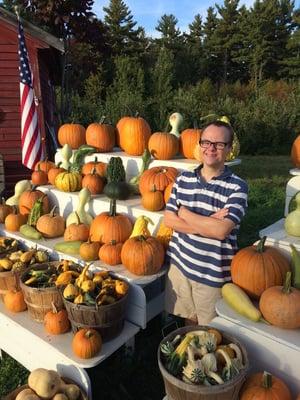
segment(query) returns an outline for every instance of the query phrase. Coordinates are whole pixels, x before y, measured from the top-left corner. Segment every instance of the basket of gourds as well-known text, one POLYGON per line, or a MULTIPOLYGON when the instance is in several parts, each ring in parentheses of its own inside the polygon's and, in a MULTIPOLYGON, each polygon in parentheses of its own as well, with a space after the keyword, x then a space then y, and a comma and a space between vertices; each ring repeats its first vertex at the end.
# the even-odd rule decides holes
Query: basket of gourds
POLYGON ((90 264, 86 264, 82 272, 78 278, 74 279, 62 288, 61 292, 66 310, 74 333, 83 328, 92 328, 98 331, 104 341, 109 340, 119 334, 123 328, 129 287, 128 283, 121 279, 112 277, 108 271, 101 271, 89 272, 90 264))

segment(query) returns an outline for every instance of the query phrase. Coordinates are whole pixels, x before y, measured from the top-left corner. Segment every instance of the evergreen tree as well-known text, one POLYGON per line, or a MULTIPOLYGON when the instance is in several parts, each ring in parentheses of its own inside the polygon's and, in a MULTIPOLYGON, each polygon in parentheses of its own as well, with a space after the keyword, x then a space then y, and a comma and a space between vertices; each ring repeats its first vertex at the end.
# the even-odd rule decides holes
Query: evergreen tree
POLYGON ((205 64, 204 67, 204 77, 212 80, 213 81, 218 81, 220 77, 221 71, 220 67, 221 63, 219 54, 217 50, 216 36, 215 33, 218 24, 218 20, 215 11, 213 7, 209 7, 207 11, 207 15, 206 20, 203 27, 204 37, 203 43, 204 59, 205 64))
POLYGON ((300 9, 297 9, 293 14, 293 31, 292 31, 287 44, 287 54, 283 62, 284 67, 283 72, 286 77, 295 78, 300 78, 300 9))
POLYGON ((185 60, 190 60, 190 62, 185 63, 186 76, 188 84, 195 83, 202 78, 204 72, 203 47, 203 30, 202 19, 199 13, 194 18, 193 22, 189 26, 189 33, 185 35, 185 43, 186 55, 185 60))
POLYGON ((154 28, 161 34, 161 38, 158 40, 159 44, 165 46, 165 47, 173 50, 177 48, 178 44, 181 34, 180 29, 176 27, 176 26, 178 22, 177 18, 172 14, 169 15, 165 14, 159 19, 157 26, 154 28))

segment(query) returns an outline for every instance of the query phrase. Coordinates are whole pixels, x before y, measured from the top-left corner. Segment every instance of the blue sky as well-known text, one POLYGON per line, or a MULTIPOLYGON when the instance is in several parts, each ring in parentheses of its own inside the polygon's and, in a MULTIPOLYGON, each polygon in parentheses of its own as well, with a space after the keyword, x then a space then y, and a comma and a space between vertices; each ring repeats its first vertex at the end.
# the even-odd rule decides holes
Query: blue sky
MULTIPOLYGON (((137 23, 145 28, 147 35, 156 36, 159 34, 155 29, 158 21, 163 14, 173 14, 178 20, 177 26, 183 31, 188 31, 188 26, 193 20, 195 15, 199 13, 205 21, 207 8, 215 5, 215 3, 222 5, 224 1, 202 0, 123 0, 128 7, 137 23)), ((93 10, 99 18, 103 19, 103 7, 109 5, 109 0, 95 0, 93 10)), ((249 8, 253 5, 254 0, 241 0, 239 4, 240 6, 244 4, 249 8)), ((299 4, 300 0, 296 0, 296 4, 299 4)))

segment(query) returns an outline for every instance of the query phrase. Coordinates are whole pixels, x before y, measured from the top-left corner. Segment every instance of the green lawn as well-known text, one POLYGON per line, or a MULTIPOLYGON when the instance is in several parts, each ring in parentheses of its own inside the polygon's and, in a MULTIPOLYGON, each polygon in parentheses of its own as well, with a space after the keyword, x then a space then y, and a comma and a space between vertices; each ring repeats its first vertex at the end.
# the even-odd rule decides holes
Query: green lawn
MULTIPOLYGON (((136 400, 162 400, 164 391, 162 379, 157 364, 156 356, 157 348, 162 337, 161 331, 166 322, 162 316, 158 316, 149 323, 146 330, 139 333, 136 337, 136 346, 134 354, 127 353, 125 348, 122 348, 97 367, 88 370, 93 383, 93 395, 95 399, 112 400, 136 400)), ((231 167, 236 173, 247 181, 249 185, 249 208, 241 226, 239 238, 239 246, 244 247, 251 244, 258 239, 258 231, 283 217, 285 198, 285 189, 287 181, 291 178, 288 170, 293 167, 288 156, 260 156, 254 157, 242 156, 242 165, 231 167)), ((7 356, 0 361, 0 398, 18 385, 25 381, 28 372, 11 358, 7 356)))

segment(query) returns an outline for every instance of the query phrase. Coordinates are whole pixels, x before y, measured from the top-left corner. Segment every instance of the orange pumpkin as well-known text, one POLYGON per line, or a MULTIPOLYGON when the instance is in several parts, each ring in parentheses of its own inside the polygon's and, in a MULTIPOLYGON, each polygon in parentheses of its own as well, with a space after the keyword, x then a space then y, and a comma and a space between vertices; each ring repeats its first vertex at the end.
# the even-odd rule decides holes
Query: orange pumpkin
POLYGON ((48 177, 47 173, 41 170, 39 166, 38 169, 38 170, 32 172, 31 176, 31 180, 33 185, 46 185, 48 182, 48 177))
POLYGON ((70 323, 68 317, 67 311, 64 309, 58 311, 53 302, 52 305, 52 310, 48 311, 44 317, 44 327, 47 333, 54 335, 62 334, 68 332, 70 329, 70 323))
POLYGON ((286 384, 280 379, 266 372, 258 372, 248 377, 241 390, 239 399, 242 400, 290 400, 292 399, 290 391, 286 384))
POLYGON ((89 174, 95 169, 96 174, 97 174, 103 178, 107 177, 106 176, 107 163, 106 163, 98 161, 96 157, 95 160, 87 163, 82 166, 82 174, 85 175, 89 174))
POLYGON ((99 252, 99 259, 103 261, 105 263, 113 266, 116 265, 121 264, 121 252, 123 244, 124 243, 118 243, 114 240, 113 240, 109 243, 103 244, 100 249, 99 252))
POLYGON ((291 152, 291 159, 293 164, 296 168, 300 168, 300 135, 298 135, 296 139, 294 141, 292 145, 291 152))
POLYGON ((79 217, 76 211, 75 212, 75 213, 77 217, 77 223, 73 223, 67 226, 64 233, 64 240, 67 241, 82 241, 84 242, 88 240, 90 235, 90 229, 89 225, 82 223, 81 222, 79 217))
POLYGON ((86 144, 96 147, 98 152, 111 152, 115 144, 115 130, 113 126, 101 122, 99 123, 93 123, 88 126, 86 130, 86 144))
POLYGON ((59 165, 50 169, 48 173, 48 182, 52 185, 54 186, 55 184, 55 179, 59 173, 67 171, 63 168, 59 167, 59 165))
POLYGON ((102 340, 100 334, 96 330, 89 328, 88 329, 84 328, 79 330, 74 336, 72 342, 72 348, 74 353, 80 358, 86 359, 94 357, 95 355, 99 353, 102 347, 102 340))
POLYGON ((163 209, 165 205, 164 200, 164 196, 162 192, 157 190, 156 189, 155 185, 154 184, 152 190, 147 192, 143 192, 142 197, 142 205, 146 210, 153 211, 158 211, 163 209))
POLYGON ((153 167, 143 172, 140 179, 139 184, 139 189, 141 194, 150 191, 154 184, 156 189, 163 192, 169 184, 174 182, 178 173, 177 169, 173 167, 166 167, 163 166, 159 167, 153 167))
POLYGON ((286 274, 291 269, 288 260, 275 247, 265 246, 266 237, 263 237, 257 246, 253 245, 242 249, 233 257, 231 264, 231 273, 232 281, 246 291, 249 296, 253 298, 259 298, 264 291, 271 286, 282 285, 286 274))
POLYGON ((5 204, 5 199, 3 198, 1 199, 0 210, 0 223, 4 223, 6 216, 12 213, 13 213, 13 207, 5 204))
POLYGON ((199 142, 201 135, 201 130, 199 129, 185 129, 185 130, 181 132, 179 139, 179 148, 180 152, 185 158, 190 159, 194 159, 194 151, 195 147, 199 142))
POLYGON ((31 209, 37 200, 42 197, 43 199, 43 214, 49 213, 50 208, 49 205, 49 200, 46 194, 39 190, 37 190, 33 188, 34 189, 27 190, 22 193, 19 199, 19 209, 20 213, 24 215, 28 215, 29 214, 31 209))
POLYGON ((46 158, 45 160, 41 161, 38 162, 35 166, 35 171, 41 170, 47 174, 50 170, 51 169, 55 167, 55 163, 51 161, 50 161, 46 158))
POLYGON ((19 289, 15 290, 11 290, 7 291, 4 297, 4 304, 7 309, 12 312, 16 313, 24 311, 28 308, 24 300, 23 292, 19 289))
POLYGON ((63 235, 65 230, 65 221, 63 217, 57 214, 55 214, 56 206, 54 206, 50 213, 42 215, 37 221, 36 225, 36 229, 43 235, 43 237, 49 238, 53 238, 58 237, 63 235))
POLYGON ((273 325, 286 329, 295 329, 300 328, 300 290, 291 287, 291 272, 287 272, 285 282, 283 286, 274 286, 267 289, 263 292, 260 298, 259 305, 260 310, 262 313, 264 318, 273 325))
POLYGON ((85 261, 93 261, 98 259, 99 258, 98 255, 100 247, 100 242, 91 242, 90 237, 87 242, 82 243, 80 246, 79 253, 81 258, 85 261))
POLYGON ((103 178, 97 174, 95 168, 94 168, 91 173, 85 175, 82 180, 82 187, 88 189, 92 195, 100 194, 103 192, 104 184, 103 178))
POLYGON ((151 135, 148 144, 148 148, 152 156, 157 159, 162 160, 166 160, 173 159, 178 152, 179 148, 179 142, 178 138, 174 135, 170 133, 164 132, 156 132, 151 135))
POLYGON ((136 275, 151 275, 157 273, 161 268, 163 264, 165 255, 165 251, 163 245, 154 237, 135 236, 130 238, 124 243, 122 248, 121 255, 122 264, 132 273, 136 275))
POLYGON ((164 200, 167 205, 167 203, 170 197, 173 186, 173 182, 172 182, 165 188, 164 193, 164 200))
POLYGON ((8 231, 14 232, 19 231, 20 227, 27 222, 27 215, 22 215, 24 214, 17 213, 16 209, 14 206, 13 212, 7 215, 4 222, 5 228, 8 231))
POLYGON ((149 139, 151 135, 151 130, 149 124, 143 118, 139 117, 128 117, 128 116, 120 119, 116 126, 118 131, 119 139, 119 145, 127 154, 137 156, 142 155, 145 149, 147 148, 149 139))
POLYGON ((85 136, 85 129, 82 125, 78 124, 64 124, 59 128, 58 133, 58 140, 61 146, 63 146, 67 144, 73 149, 77 149, 82 145, 86 143, 85 136))

